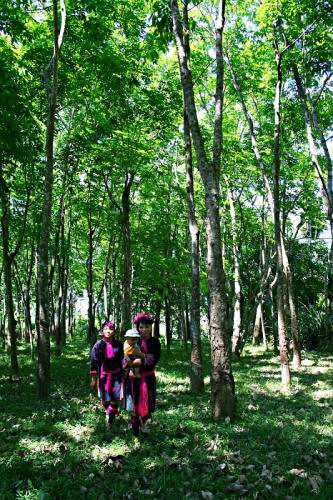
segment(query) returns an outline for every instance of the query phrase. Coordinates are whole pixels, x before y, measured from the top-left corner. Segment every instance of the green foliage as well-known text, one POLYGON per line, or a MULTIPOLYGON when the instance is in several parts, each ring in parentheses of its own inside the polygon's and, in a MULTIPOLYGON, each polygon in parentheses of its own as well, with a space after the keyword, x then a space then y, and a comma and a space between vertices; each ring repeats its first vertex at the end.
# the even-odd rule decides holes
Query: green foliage
MULTIPOLYGON (((59 240, 61 198, 65 197, 65 236, 62 243, 68 257, 69 290, 77 301, 87 288, 88 232, 93 227, 93 293, 96 300, 105 278, 107 256, 110 247, 110 265, 107 278, 107 299, 111 305, 110 313, 119 320, 124 263, 122 245, 122 197, 129 174, 134 176, 130 199, 130 217, 133 267, 132 284, 133 308, 156 308, 169 298, 174 318, 180 295, 190 301, 190 252, 183 152, 183 101, 176 55, 173 45, 169 2, 136 0, 120 1, 70 0, 66 2, 67 22, 60 58, 55 150, 55 175, 50 253, 53 268, 52 309, 54 315, 59 293, 61 244, 59 240)), ((321 89, 332 68, 332 21, 326 1, 243 1, 228 3, 223 45, 240 84, 247 107, 253 119, 256 138, 269 179, 272 184, 274 117, 273 111, 276 71, 272 44, 273 24, 281 51, 285 46, 285 38, 295 43, 283 58, 283 73, 281 149, 281 202, 286 240, 296 286, 301 335, 306 344, 310 330, 321 338, 324 311, 322 282, 326 272, 326 249, 312 240, 298 245, 294 238, 303 238, 308 226, 315 228, 316 238, 320 237, 327 221, 319 198, 309 154, 304 121, 290 66, 296 61, 312 103, 317 103, 318 120, 325 136, 332 135, 332 85, 329 79, 321 89)), ((43 76, 52 56, 52 14, 51 3, 26 1, 0 2, 0 160, 11 210, 10 233, 11 251, 23 237, 13 279, 17 321, 26 319, 24 290, 20 290, 19 281, 25 285, 31 259, 33 263, 29 294, 31 314, 35 313, 35 255, 39 231, 47 106, 47 99, 43 76), (28 220, 23 236, 23 213, 28 200, 28 220)), ((242 293, 242 314, 250 331, 260 279, 259 264, 262 241, 267 241, 268 251, 272 249, 273 231, 263 182, 252 148, 250 134, 226 63, 225 78, 221 180, 221 211, 223 215, 225 260, 229 301, 232 305, 234 271, 231 224, 226 192, 226 182, 235 193, 242 293)), ((191 63, 198 114, 207 146, 212 144, 212 125, 214 120, 215 60, 214 25, 218 2, 191 2, 189 11, 191 63)), ((198 174, 195 170, 195 201, 200 232, 202 316, 207 316, 207 280, 205 236, 205 196, 198 174)), ((95 308, 99 321, 106 313, 102 295, 95 308)), ((4 284, 1 280, 1 328, 4 333, 4 284)), ((322 168, 326 177, 324 158, 319 155, 322 168)), ((274 325, 266 318, 268 330, 274 325)))

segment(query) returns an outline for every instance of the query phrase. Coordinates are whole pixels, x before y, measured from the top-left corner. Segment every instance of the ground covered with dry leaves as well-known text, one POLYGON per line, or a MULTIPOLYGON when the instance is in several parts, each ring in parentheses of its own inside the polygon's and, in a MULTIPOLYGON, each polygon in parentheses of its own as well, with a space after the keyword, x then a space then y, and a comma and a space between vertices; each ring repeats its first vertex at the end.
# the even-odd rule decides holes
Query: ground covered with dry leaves
MULTIPOLYGON (((218 424, 211 422, 209 407, 209 379, 207 375, 205 393, 198 398, 189 393, 188 356, 175 341, 170 353, 163 352, 158 371, 158 409, 151 427, 151 433, 142 440, 140 449, 134 450, 126 412, 122 412, 111 432, 105 429, 104 416, 89 386, 88 350, 79 337, 70 343, 61 359, 52 358, 52 395, 46 403, 36 399, 35 366, 23 349, 20 357, 21 369, 19 377, 11 377, 6 356, 0 354, 0 496, 1 500, 22 499, 141 499, 149 497, 163 499, 191 499, 275 498, 282 499, 333 499, 333 355, 305 352, 302 371, 293 374, 293 385, 289 394, 280 392, 279 362, 277 357, 260 349, 246 351, 242 359, 234 364, 237 393, 238 416, 235 423, 224 421, 218 424)), ((206 373, 209 373, 208 344, 206 346, 206 373)))

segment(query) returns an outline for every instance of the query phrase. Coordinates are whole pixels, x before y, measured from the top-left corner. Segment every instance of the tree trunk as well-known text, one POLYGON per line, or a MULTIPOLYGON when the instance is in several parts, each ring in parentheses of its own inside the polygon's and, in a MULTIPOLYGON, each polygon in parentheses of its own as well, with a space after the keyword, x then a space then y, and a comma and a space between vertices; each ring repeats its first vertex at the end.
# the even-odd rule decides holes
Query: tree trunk
POLYGON ((87 282, 88 304, 88 326, 87 335, 90 345, 94 345, 97 339, 95 326, 94 303, 93 277, 93 263, 94 241, 94 236, 95 230, 92 226, 91 217, 89 217, 88 247, 87 273, 87 282))
POLYGON ((192 75, 189 65, 189 49, 185 47, 177 0, 171 0, 171 5, 173 20, 173 30, 176 42, 180 71, 181 81, 183 88, 185 105, 199 168, 205 191, 205 200, 207 233, 207 263, 210 304, 210 331, 212 368, 211 369, 211 405, 213 418, 217 420, 224 416, 234 419, 235 415, 235 390, 230 358, 230 344, 228 336, 226 299, 224 286, 225 280, 222 258, 221 237, 219 209, 220 196, 219 187, 220 163, 221 159, 223 80, 222 36, 224 23, 224 1, 221 0, 219 7, 219 16, 216 27, 216 61, 217 65, 216 76, 215 109, 213 155, 212 162, 208 161, 206 153, 202 134, 198 120, 195 103, 192 75))
POLYGON ((61 200, 60 214, 59 233, 59 247, 60 253, 58 261, 59 261, 58 278, 58 294, 56 311, 55 322, 55 327, 56 355, 59 356, 62 354, 63 340, 63 335, 61 321, 62 323, 62 315, 63 299, 65 284, 65 269, 66 265, 65 246, 65 199, 64 195, 62 195, 61 200))
POLYGON ((188 301, 186 293, 184 293, 184 305, 185 323, 185 330, 187 342, 190 338, 191 341, 190 321, 188 301))
POLYGON ((5 348, 5 327, 6 317, 5 304, 5 300, 3 300, 2 303, 2 311, 0 315, 0 330, 1 346, 4 351, 5 348))
POLYGON ((179 294, 177 302, 178 302, 178 322, 180 335, 180 339, 182 340, 183 345, 186 351, 187 349, 187 338, 186 331, 184 304, 183 305, 182 295, 183 291, 181 289, 181 293, 179 294))
POLYGON ((63 263, 64 271, 64 277, 62 298, 62 302, 60 322, 60 333, 61 343, 63 347, 66 343, 66 336, 67 332, 66 327, 66 319, 68 298, 69 276, 69 261, 71 242, 71 216, 69 216, 68 226, 66 238, 66 243, 64 246, 63 258, 64 264, 63 263))
POLYGON ((234 196, 232 190, 228 187, 227 192, 230 207, 231 225, 232 229, 233 251, 234 273, 234 287, 233 310, 233 324, 232 347, 232 353, 240 357, 240 345, 242 341, 241 332, 241 297, 240 274, 240 265, 238 241, 238 236, 234 196))
POLYGON ((30 259, 28 263, 27 276, 25 283, 23 292, 25 299, 25 320, 26 328, 28 332, 29 336, 30 350, 31 354, 31 358, 34 359, 33 331, 32 327, 31 310, 31 281, 33 270, 33 266, 35 259, 35 248, 34 243, 32 240, 31 251, 31 255, 30 259))
POLYGON ((122 306, 121 335, 123 337, 127 329, 131 328, 131 285, 132 271, 131 248, 130 214, 130 199, 129 199, 131 187, 135 176, 131 174, 127 176, 122 196, 122 219, 123 241, 124 268, 123 271, 123 297, 122 306))
POLYGON ((282 59, 278 48, 275 44, 275 50, 277 70, 277 79, 275 92, 274 109, 274 188, 273 192, 274 198, 274 231, 276 251, 276 259, 277 289, 276 293, 277 301, 278 325, 281 369, 281 379, 283 388, 287 389, 291 382, 289 364, 286 313, 287 296, 286 281, 284 273, 281 234, 280 211, 280 130, 281 123, 280 118, 280 107, 282 83, 282 67, 281 69, 282 59))
POLYGON ((10 236, 9 232, 10 218, 10 203, 8 197, 8 189, 3 175, 2 168, 0 165, 0 194, 2 210, 1 224, 2 232, 3 267, 4 273, 5 295, 5 302, 8 330, 9 350, 11 362, 11 368, 14 373, 18 373, 19 369, 17 354, 17 338, 16 325, 17 323, 15 318, 14 305, 12 281, 12 268, 13 258, 10 251, 10 236))
POLYGON ((265 325, 264 321, 263 308, 261 308, 261 314, 260 318, 261 320, 261 324, 263 339, 263 344, 266 351, 268 347, 267 343, 266 332, 265 325))
POLYGON ((157 300, 156 305, 156 311, 155 316, 154 327, 153 336, 157 338, 160 338, 160 324, 161 306, 161 301, 159 300, 157 300))
POLYGON ((108 292, 108 284, 106 279, 104 284, 103 291, 103 304, 104 316, 105 320, 108 320, 110 315, 109 309, 108 292))
MULTIPOLYGON (((193 174, 192 148, 188 118, 184 108, 184 132, 185 154, 186 180, 186 185, 188 212, 189 229, 191 237, 191 291, 192 289, 191 302, 190 328, 191 336, 191 357, 190 380, 192 393, 196 394, 201 393, 204 387, 201 342, 200 313, 200 266, 199 261, 200 257, 199 234, 199 230, 196 219, 194 195, 193 174)), ((184 19, 187 20, 187 7, 184 10, 184 19)), ((188 36, 185 36, 186 45, 188 45, 188 36)))
POLYGON ((57 335, 57 310, 59 291, 59 279, 60 260, 59 251, 60 239, 61 225, 62 219, 61 217, 64 195, 62 195, 61 198, 58 218, 57 219, 57 225, 54 237, 53 252, 51 259, 51 262, 48 275, 48 285, 50 293, 49 302, 50 312, 49 310, 50 322, 50 331, 56 339, 57 335), (58 271, 58 282, 54 287, 54 279, 56 268, 58 271), (55 299, 55 295, 57 295, 56 301, 55 299))
POLYGON ((15 275, 16 283, 17 290, 19 290, 21 295, 21 301, 17 300, 18 306, 21 302, 23 305, 23 314, 18 313, 20 317, 24 316, 24 320, 21 318, 21 331, 25 333, 22 337, 30 346, 31 359, 34 359, 33 344, 32 329, 30 307, 30 284, 27 285, 27 283, 30 279, 29 278, 29 270, 27 270, 26 275, 27 277, 25 286, 29 286, 27 290, 23 288, 20 278, 19 270, 14 260, 15 275))
POLYGON ((170 305, 169 300, 167 297, 165 300, 165 314, 166 334, 166 338, 165 336, 167 351, 169 352, 171 344, 172 337, 171 326, 171 322, 170 305))
POLYGON ((292 65, 292 66, 297 89, 303 112, 306 129, 307 137, 311 159, 314 167, 314 172, 317 179, 318 186, 321 194, 324 205, 328 212, 330 221, 332 218, 332 202, 330 198, 329 192, 319 162, 317 150, 313 134, 310 113, 307 104, 306 94, 302 84, 296 63, 292 65))
POLYGON ((252 341, 252 345, 254 345, 254 346, 258 345, 260 341, 261 325, 262 301, 261 303, 261 299, 257 305, 255 320, 253 331, 252 341))
MULTIPOLYGON (((260 278, 260 282, 259 291, 256 296, 257 307, 256 310, 255 322, 253 332, 252 344, 258 346, 260 338, 260 334, 262 331, 262 337, 264 342, 266 342, 266 338, 264 326, 263 313, 263 305, 269 290, 270 285, 268 281, 272 271, 271 262, 270 264, 271 258, 267 254, 267 243, 265 234, 263 234, 262 242, 261 244, 259 262, 260 278)), ((262 214, 262 226, 264 230, 264 217, 262 214)), ((274 316, 271 323, 273 327, 274 316)))
POLYGON ((68 331, 70 338, 74 338, 73 337, 75 326, 75 303, 73 293, 71 290, 69 294, 68 314, 68 331))

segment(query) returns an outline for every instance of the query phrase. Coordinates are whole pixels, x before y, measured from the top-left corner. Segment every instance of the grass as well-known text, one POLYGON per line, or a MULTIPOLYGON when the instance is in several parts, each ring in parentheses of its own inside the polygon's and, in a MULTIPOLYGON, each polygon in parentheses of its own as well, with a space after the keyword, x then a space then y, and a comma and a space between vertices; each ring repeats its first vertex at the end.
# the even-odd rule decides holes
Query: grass
POLYGON ((64 356, 52 359, 52 393, 49 401, 41 402, 36 398, 35 369, 23 347, 20 355, 21 371, 18 377, 10 377, 7 356, 0 354, 0 500, 25 499, 143 499, 149 497, 163 499, 177 499, 276 498, 280 499, 333 498, 333 462, 332 429, 333 417, 332 356, 306 353, 302 371, 293 375, 293 385, 289 395, 280 391, 278 358, 258 348, 247 350, 241 360, 233 364, 236 381, 238 415, 235 423, 211 422, 209 405, 208 348, 205 344, 205 356, 207 372, 205 393, 197 398, 189 393, 188 356, 175 341, 169 355, 164 351, 158 369, 158 409, 155 414, 151 434, 142 441, 140 449, 135 452, 126 412, 122 412, 111 433, 105 430, 103 412, 89 386, 88 349, 78 337, 67 346, 64 356))

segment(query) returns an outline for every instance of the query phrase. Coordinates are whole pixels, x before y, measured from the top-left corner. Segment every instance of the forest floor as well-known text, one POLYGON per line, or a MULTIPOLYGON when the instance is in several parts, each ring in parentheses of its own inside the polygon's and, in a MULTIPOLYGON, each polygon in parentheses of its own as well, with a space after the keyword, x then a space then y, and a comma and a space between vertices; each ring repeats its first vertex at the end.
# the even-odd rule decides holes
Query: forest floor
MULTIPOLYGON (((164 350, 158 369, 158 409, 155 414, 151 434, 142 440, 140 449, 135 451, 126 413, 122 411, 111 432, 106 430, 103 412, 89 386, 88 349, 79 338, 69 343, 62 358, 52 358, 52 393, 48 402, 39 402, 36 396, 35 371, 28 355, 20 354, 21 371, 19 377, 11 377, 7 366, 8 360, 2 352, 0 358, 0 500, 15 499, 144 499, 148 497, 163 499, 191 499, 275 498, 282 499, 333 499, 333 356, 304 352, 304 366, 301 372, 293 374, 293 387, 287 395, 280 391, 278 357, 261 349, 248 349, 240 361, 234 364, 237 393, 237 419, 234 424, 224 421, 218 424, 211 421, 209 406, 209 379, 207 375, 205 392, 197 398, 189 392, 188 357, 176 340, 169 354, 164 350)), ((208 374, 209 346, 205 345, 206 370, 208 374)))

